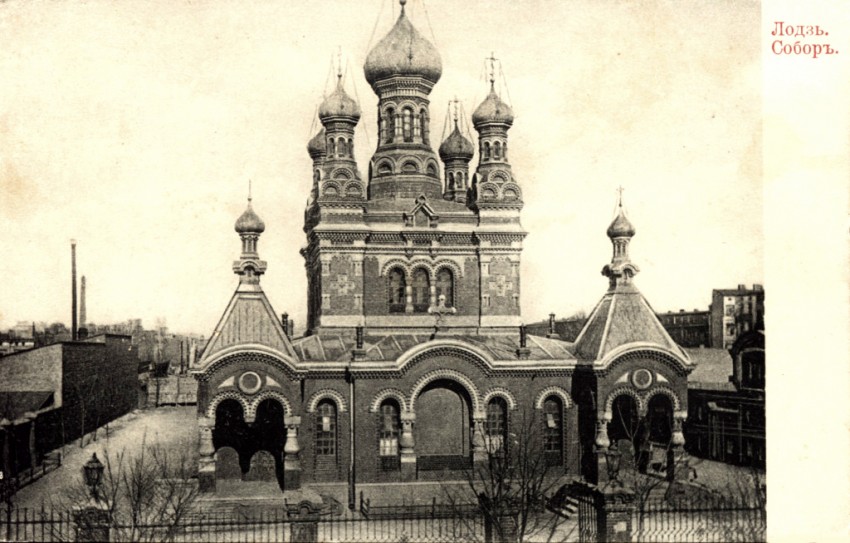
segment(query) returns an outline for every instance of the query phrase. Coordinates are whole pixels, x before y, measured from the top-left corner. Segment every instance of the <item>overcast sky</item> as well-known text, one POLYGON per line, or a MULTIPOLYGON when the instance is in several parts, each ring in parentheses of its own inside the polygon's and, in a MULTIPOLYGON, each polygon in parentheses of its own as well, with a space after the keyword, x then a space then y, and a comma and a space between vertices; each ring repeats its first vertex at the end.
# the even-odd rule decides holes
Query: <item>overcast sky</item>
MULTIPOLYGON (((20 320, 70 323, 70 238, 78 239, 78 275, 86 275, 88 321, 102 324, 140 317, 149 328, 161 316, 173 331, 210 334, 237 283, 230 266, 241 248, 232 225, 245 207, 248 179, 253 180, 254 208, 267 224, 258 249, 270 266, 261 283, 278 313, 289 311, 302 331, 306 312, 306 277, 299 248, 304 245, 303 212, 311 182, 311 164, 305 148, 334 57, 341 48, 348 92, 359 98, 364 113, 356 134, 357 163, 365 177, 375 144, 375 96, 363 78, 362 65, 368 51, 391 27, 398 10, 397 0, 250 2, 156 0, 61 2, 11 0, 0 4, 0 310, 0 330, 20 320)), ((488 91, 482 68, 491 51, 500 59, 516 119, 509 133, 513 170, 524 191, 523 225, 528 232, 522 258, 522 309, 525 322, 590 310, 608 286, 600 271, 612 254, 605 231, 614 214, 617 186, 623 185, 626 209, 638 232, 631 245, 632 260, 642 269, 635 281, 657 311, 708 308, 711 289, 763 282, 762 226, 760 8, 756 2, 436 0, 410 0, 407 10, 415 26, 439 48, 444 74, 432 93, 433 146, 437 148, 448 101, 457 95, 469 116, 488 91)))

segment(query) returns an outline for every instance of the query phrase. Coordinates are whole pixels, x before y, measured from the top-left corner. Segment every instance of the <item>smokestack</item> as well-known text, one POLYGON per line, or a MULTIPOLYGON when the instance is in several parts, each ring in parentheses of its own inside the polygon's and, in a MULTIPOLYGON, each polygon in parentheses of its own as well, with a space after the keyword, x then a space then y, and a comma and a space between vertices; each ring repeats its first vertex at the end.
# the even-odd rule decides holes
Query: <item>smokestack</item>
POLYGON ((72 320, 71 327, 72 341, 77 341, 77 292, 76 269, 76 240, 71 239, 72 272, 72 320))
POLYGON ((81 276, 80 293, 79 323, 81 328, 86 328, 86 324, 87 320, 86 315, 86 279, 85 275, 81 276))

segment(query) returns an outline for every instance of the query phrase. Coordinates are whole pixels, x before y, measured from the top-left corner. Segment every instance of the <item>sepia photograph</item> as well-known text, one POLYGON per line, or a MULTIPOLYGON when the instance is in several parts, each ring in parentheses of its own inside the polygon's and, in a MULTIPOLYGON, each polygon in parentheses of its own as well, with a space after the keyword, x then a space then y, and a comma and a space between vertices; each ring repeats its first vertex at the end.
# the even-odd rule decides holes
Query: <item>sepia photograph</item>
POLYGON ((760 1, 469 0, 32 1, 0 1, 0 541, 534 542, 767 540, 766 329, 774 297, 766 296, 763 54, 798 39, 764 18, 760 1))

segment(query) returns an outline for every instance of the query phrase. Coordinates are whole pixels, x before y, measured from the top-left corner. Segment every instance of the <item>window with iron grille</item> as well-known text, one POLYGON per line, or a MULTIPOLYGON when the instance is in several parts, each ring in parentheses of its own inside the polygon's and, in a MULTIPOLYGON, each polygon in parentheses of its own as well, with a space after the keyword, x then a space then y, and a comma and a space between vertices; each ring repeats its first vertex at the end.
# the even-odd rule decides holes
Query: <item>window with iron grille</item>
POLYGON ((437 273, 436 284, 436 294, 438 303, 441 295, 445 296, 445 307, 454 307, 453 293, 453 274, 449 269, 443 268, 437 273))
POLYGON ((551 465, 560 463, 562 459, 563 445, 563 414, 562 405, 560 399, 551 395, 544 402, 543 410, 544 418, 544 452, 547 458, 547 462, 551 465))
POLYGON ((317 410, 316 439, 316 454, 319 456, 331 456, 336 454, 337 446, 337 425, 336 414, 337 412, 335 404, 329 400, 323 400, 319 405, 317 410))
POLYGON ((399 419, 399 408, 397 403, 393 400, 387 400, 381 404, 379 426, 378 430, 379 434, 379 451, 380 469, 386 471, 400 470, 399 445, 400 424, 399 419))
POLYGON ((404 272, 398 269, 394 269, 390 271, 388 278, 389 284, 389 294, 388 298, 389 304, 389 312, 404 312, 406 301, 406 281, 404 272))
POLYGON ((413 272, 412 281, 413 308, 414 312, 426 312, 430 304, 430 279, 427 271, 420 268, 413 272))
POLYGON ((487 413, 485 438, 485 442, 488 452, 494 453, 502 451, 506 439, 507 431, 507 404, 503 398, 497 397, 489 401, 487 407, 487 413))

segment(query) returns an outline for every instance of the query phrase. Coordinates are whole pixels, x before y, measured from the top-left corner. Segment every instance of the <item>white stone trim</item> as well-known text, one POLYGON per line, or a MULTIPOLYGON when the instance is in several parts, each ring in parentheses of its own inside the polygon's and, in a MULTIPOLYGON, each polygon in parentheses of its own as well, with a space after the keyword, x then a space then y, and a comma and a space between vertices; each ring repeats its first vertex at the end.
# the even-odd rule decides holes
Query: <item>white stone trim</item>
POLYGON ((539 392, 535 400, 535 409, 542 410, 546 398, 553 395, 559 397, 562 401, 564 410, 571 408, 574 404, 568 391, 559 386, 550 386, 539 392))
POLYGON ((450 369, 440 369, 429 372, 419 379, 411 390, 410 396, 410 402, 411 410, 415 412, 415 403, 420 393, 427 385, 436 380, 443 379, 451 380, 456 382, 465 388, 472 402, 471 410, 473 414, 481 412, 480 400, 480 396, 477 388, 472 380, 464 374, 458 371, 450 369))
POLYGON ((321 389, 313 394, 308 402, 306 411, 313 414, 316 410, 319 402, 324 399, 329 398, 335 402, 339 413, 343 413, 347 411, 347 405, 344 397, 337 391, 333 389, 321 389))
POLYGON ((373 414, 379 410, 380 406, 385 400, 390 398, 395 399, 398 403, 403 413, 409 410, 408 403, 404 393, 400 390, 392 388, 380 390, 371 403, 369 411, 373 414))

